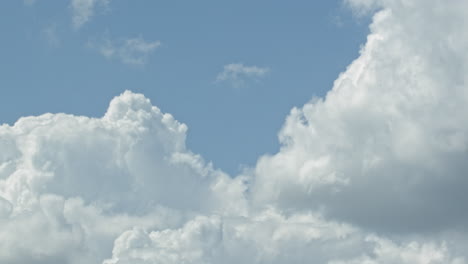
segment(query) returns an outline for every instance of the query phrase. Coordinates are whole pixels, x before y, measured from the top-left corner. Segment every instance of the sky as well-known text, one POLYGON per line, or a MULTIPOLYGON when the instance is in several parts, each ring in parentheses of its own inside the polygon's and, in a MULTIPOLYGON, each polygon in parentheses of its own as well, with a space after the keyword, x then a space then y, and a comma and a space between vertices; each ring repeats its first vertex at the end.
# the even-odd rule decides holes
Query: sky
POLYGON ((161 3, 157 1, 91 0, 49 1, 2 1, 0 24, 2 28, 2 91, 0 137, 0 263, 19 264, 238 264, 468 264, 468 177, 468 52, 468 0, 347 0, 323 4, 254 2, 161 3))
POLYGON ((198 2, 176 1, 91 1, 30 1, 8 0, 0 2, 0 26, 3 33, 0 56, 5 63, 0 66, 3 95, 0 99, 0 123, 13 124, 19 117, 47 113, 66 113, 96 117, 102 116, 112 98, 126 90, 143 93, 164 111, 172 114, 191 129, 187 141, 189 147, 229 173, 237 173, 247 166, 253 166, 260 154, 277 152, 278 147, 277 134, 291 108, 302 105, 315 96, 322 96, 331 88, 336 77, 359 53, 359 47, 366 41, 368 17, 357 18, 339 1, 296 1, 292 4, 281 1, 232 1, 222 2, 211 0, 198 2), (239 65, 261 69, 263 73, 228 72, 224 79, 219 78, 228 65, 239 65), (139 44, 147 44, 146 50, 130 50, 139 44), (135 40, 124 50, 127 40, 135 40))

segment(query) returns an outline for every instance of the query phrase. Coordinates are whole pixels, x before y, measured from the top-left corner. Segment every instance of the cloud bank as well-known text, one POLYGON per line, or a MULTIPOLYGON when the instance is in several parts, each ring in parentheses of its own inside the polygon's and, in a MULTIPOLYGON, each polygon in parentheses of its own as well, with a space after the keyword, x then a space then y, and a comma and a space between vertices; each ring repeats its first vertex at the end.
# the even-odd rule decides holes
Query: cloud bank
POLYGON ((468 60, 467 2, 461 0, 447 1, 431 0, 347 0, 356 12, 375 12, 368 39, 359 56, 337 80, 328 95, 292 110, 279 134, 282 146, 278 154, 261 156, 256 166, 242 175, 230 177, 185 147, 187 127, 154 106, 143 95, 126 92, 112 100, 106 114, 101 118, 54 114, 22 118, 12 126, 1 125, 0 133, 0 263, 100 263, 105 264, 242 263, 407 264, 464 264, 468 262, 467 219, 468 127, 467 116, 468 94, 466 84, 468 60))

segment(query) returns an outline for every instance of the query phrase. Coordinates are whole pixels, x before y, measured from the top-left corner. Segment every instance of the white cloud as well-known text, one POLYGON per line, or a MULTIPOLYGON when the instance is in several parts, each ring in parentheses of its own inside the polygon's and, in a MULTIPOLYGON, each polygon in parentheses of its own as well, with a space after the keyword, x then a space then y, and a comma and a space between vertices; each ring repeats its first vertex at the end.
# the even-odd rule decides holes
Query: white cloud
POLYGON ((465 1, 444 2, 436 0, 384 0, 376 2, 383 8, 374 16, 369 38, 360 55, 337 80, 327 96, 292 110, 280 132, 281 150, 276 154, 261 157, 253 171, 232 178, 212 166, 185 147, 186 127, 154 106, 143 95, 126 92, 113 99, 105 115, 101 118, 54 114, 22 118, 12 126, 0 125, 0 263, 141 264, 261 263, 376 264, 466 264, 468 259, 466 233, 468 217, 466 203, 467 197, 468 99, 466 70, 468 66, 468 36, 466 16, 468 5, 465 1))
POLYGON ((180 228, 151 232, 146 232, 140 229, 135 229, 125 232, 115 241, 113 253, 113 257, 103 263, 107 264, 154 263, 227 263, 303 263, 307 259, 316 263, 323 263, 317 261, 326 259, 333 255, 338 256, 345 256, 351 253, 345 250, 354 250, 363 245, 359 243, 352 244, 348 247, 345 243, 353 239, 359 240, 359 236, 349 226, 326 222, 312 215, 297 215, 287 218, 275 211, 265 211, 258 215, 247 218, 222 218, 218 216, 199 216, 190 221, 180 228), (331 244, 336 244, 335 248, 326 248, 331 244), (291 249, 301 253, 295 255, 291 249))
POLYGON ((465 50, 468 46, 467 15, 468 3, 464 1, 443 2, 435 0, 373 1, 384 7, 374 17, 367 43, 361 50, 361 54, 335 82, 333 88, 324 99, 312 101, 300 109, 293 109, 280 133, 281 151, 275 155, 262 157, 257 165, 252 196, 259 205, 274 205, 287 210, 303 210, 320 209, 329 217, 352 223, 364 229, 387 233, 440 232, 468 224, 468 216, 466 204, 460 201, 468 200, 468 194, 465 190, 468 185, 466 164, 468 145, 467 107, 468 103, 467 80, 468 56, 465 50))
POLYGON ((92 48, 97 50, 100 54, 109 59, 116 59, 120 60, 123 64, 138 65, 143 65, 147 63, 150 56, 157 48, 161 46, 161 41, 146 42, 142 37, 121 39, 122 40, 112 40, 106 35, 102 40, 95 42, 89 42, 88 45, 92 48))
POLYGON ((285 217, 277 212, 269 210, 248 218, 222 218, 215 216, 210 217, 200 216, 190 221, 180 228, 150 232, 137 228, 125 232, 114 242, 113 257, 102 263, 108 264, 159 263, 169 264, 184 263, 224 263, 228 264, 243 263, 296 264, 309 263, 344 264, 465 264, 465 259, 452 255, 445 244, 411 242, 398 244, 388 239, 380 238, 374 235, 363 236, 361 232, 347 225, 323 220, 319 217, 308 214, 296 215, 285 217))
POLYGON ((246 66, 241 63, 231 64, 225 65, 223 71, 219 73, 216 79, 217 82, 226 81, 237 87, 245 85, 246 81, 249 80, 254 79, 254 80, 265 76, 270 70, 267 68, 255 66, 246 66))
POLYGON ((441 263, 466 264, 464 260, 443 243, 423 240, 415 242, 394 241, 376 236, 369 236, 368 232, 345 223, 324 218, 320 212, 282 211, 274 207, 260 209, 248 200, 249 180, 246 176, 231 177, 215 169, 185 148, 186 126, 178 122, 170 115, 162 112, 141 95, 127 92, 113 99, 103 118, 91 118, 61 114, 46 114, 41 116, 22 118, 12 126, 4 125, 0 127, 0 220, 1 228, 0 263, 64 263, 77 264, 94 263, 113 264, 158 263, 271 263, 275 264, 312 262, 317 263, 391 263, 414 264, 441 263))
POLYGON ((104 8, 107 8, 111 0, 71 0, 72 18, 73 26, 77 29, 79 28, 89 21, 94 14, 97 6, 100 6, 104 8))
POLYGON ((113 240, 123 232, 134 227, 155 229, 177 227, 193 214, 213 213, 242 215, 245 210, 242 178, 232 179, 220 171, 215 170, 198 156, 187 150, 185 146, 186 126, 176 121, 171 115, 162 113, 141 95, 126 92, 112 101, 104 117, 97 119, 60 114, 47 114, 37 117, 27 117, 20 119, 14 126, 0 125, 0 222, 1 226, 0 263, 98 263, 111 254, 113 240))

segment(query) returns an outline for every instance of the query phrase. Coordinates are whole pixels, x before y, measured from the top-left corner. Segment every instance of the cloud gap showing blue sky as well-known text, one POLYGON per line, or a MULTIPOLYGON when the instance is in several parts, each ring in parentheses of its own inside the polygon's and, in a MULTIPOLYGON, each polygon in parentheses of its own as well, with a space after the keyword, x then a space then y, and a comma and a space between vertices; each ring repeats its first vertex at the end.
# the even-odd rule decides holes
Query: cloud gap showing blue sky
POLYGON ((322 96, 329 90, 338 74, 358 55, 359 47, 364 42, 368 30, 366 18, 352 19, 352 12, 343 7, 341 0, 312 2, 303 0, 297 1, 294 5, 264 0, 253 2, 245 0, 226 3, 210 0, 199 3, 160 2, 156 1, 129 3, 125 1, 83 1, 82 6, 92 6, 92 16, 77 29, 72 22, 76 12, 71 1, 37 1, 26 6, 22 1, 8 1, 2 4, 1 24, 4 42, 0 55, 9 63, 0 67, 4 74, 0 84, 5 87, 10 87, 0 99, 1 123, 13 124, 20 116, 62 112, 97 117, 102 117, 111 98, 127 89, 143 93, 162 109, 173 114, 189 126, 188 145, 220 168, 236 174, 244 167, 254 165, 258 156, 266 152, 272 153, 278 150, 277 133, 291 108, 306 103, 312 96, 322 96), (247 67, 268 68, 270 72, 262 77, 241 78, 236 81, 216 81, 218 75, 230 64, 241 64, 247 67), (135 50, 126 45, 128 40, 137 40, 151 48, 135 50), (338 17, 343 22, 340 27, 335 22, 338 17))

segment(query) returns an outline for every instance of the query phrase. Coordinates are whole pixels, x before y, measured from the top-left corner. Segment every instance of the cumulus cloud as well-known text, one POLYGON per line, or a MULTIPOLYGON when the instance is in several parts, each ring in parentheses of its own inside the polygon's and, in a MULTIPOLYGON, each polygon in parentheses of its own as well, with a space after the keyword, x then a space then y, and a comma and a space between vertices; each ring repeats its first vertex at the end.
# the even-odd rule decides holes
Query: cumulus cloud
POLYGON ((270 71, 268 68, 255 66, 246 66, 241 63, 235 63, 231 64, 225 65, 223 71, 218 74, 216 80, 218 82, 226 81, 231 83, 233 86, 237 87, 245 85, 246 81, 251 80, 259 80, 257 79, 263 77, 270 71))
MULTIPOLYGON (((280 133, 281 151, 274 155, 262 157, 256 167, 253 197, 257 204, 272 204, 287 210, 301 210, 320 209, 328 216, 379 232, 437 232, 459 227, 465 227, 468 219, 467 206, 468 194, 465 190, 468 185, 468 168, 466 164, 468 144, 467 108, 468 100, 466 73, 468 58, 465 51, 468 46, 466 12, 468 5, 467 1, 455 1, 451 2, 413 0, 409 1, 374 1, 384 8, 375 14, 366 45, 361 49, 361 54, 335 82, 333 88, 325 98, 312 101, 301 108, 293 109, 280 133)), ((358 5, 364 1, 350 1, 358 5)))
MULTIPOLYGON (((22 118, 13 125, 0 125, 0 263, 139 264, 263 263, 376 264, 466 264, 468 259, 466 199, 468 144, 466 71, 468 64, 467 2, 463 1, 443 2, 436 0, 375 0, 380 7, 374 16, 369 37, 358 58, 338 78, 327 96, 292 110, 280 133, 281 148, 278 153, 261 157, 255 167, 241 175, 232 177, 217 169, 185 146, 187 127, 153 105, 143 95, 125 92, 112 100, 106 113, 101 119, 55 113, 22 118)), ((359 8, 360 1, 349 0, 359 8)))
POLYGON ((72 18, 73 26, 77 29, 79 28, 89 21, 94 14, 97 7, 107 8, 111 0, 71 0, 72 18))
POLYGON ((187 150, 185 146, 186 126, 178 122, 169 114, 164 114, 143 96, 126 92, 112 101, 106 114, 98 119, 60 114, 46 114, 41 116, 21 118, 14 126, 4 125, 0 127, 0 217, 1 226, 0 263, 13 263, 98 263, 111 253, 113 240, 123 232, 135 226, 142 228, 167 228, 176 226, 192 215, 206 212, 223 214, 226 210, 241 216, 245 210, 242 178, 232 179, 222 172, 215 170, 200 157, 187 150))
POLYGON ((115 240, 112 258, 105 260, 103 264, 158 263, 170 264, 183 263, 224 263, 228 264, 241 263, 269 263, 278 264, 291 263, 295 264, 310 263, 347 264, 465 264, 465 258, 453 256, 445 243, 439 244, 432 242, 410 242, 397 244, 391 240, 371 235, 365 236, 363 232, 348 225, 325 220, 312 214, 297 214, 287 217, 276 211, 268 210, 256 215, 252 215, 248 218, 232 218, 213 216, 209 217, 201 216, 190 221, 180 228, 149 232, 139 228, 135 228, 124 233, 115 240))
POLYGON ((214 169, 199 156, 189 151, 185 145, 187 127, 153 106, 143 95, 126 92, 112 100, 106 114, 101 118, 54 114, 22 118, 12 126, 0 126, 0 222, 1 226, 0 261, 7 263, 99 263, 108 264, 163 263, 298 263, 313 261, 317 263, 393 263, 413 264, 442 263, 464 264, 464 258, 450 251, 446 244, 437 241, 397 242, 374 235, 349 223, 324 218, 320 211, 285 211, 278 207, 259 208, 249 200, 251 177, 240 175, 234 178, 214 169))
POLYGON ((161 41, 146 42, 142 37, 132 38, 126 38, 119 40, 112 40, 107 35, 99 41, 89 41, 88 46, 98 51, 100 54, 109 59, 116 59, 120 61, 125 64, 136 65, 143 65, 147 63, 150 56, 157 48, 161 46, 161 41))

